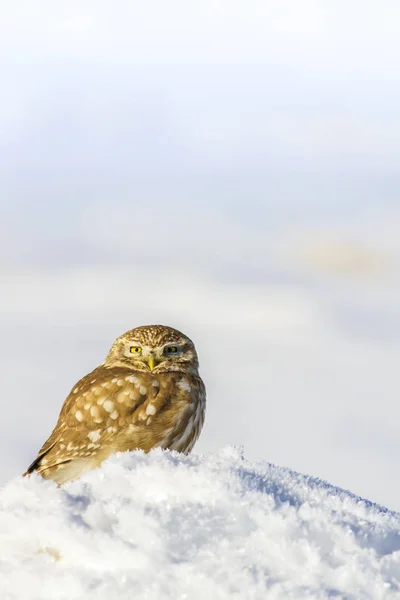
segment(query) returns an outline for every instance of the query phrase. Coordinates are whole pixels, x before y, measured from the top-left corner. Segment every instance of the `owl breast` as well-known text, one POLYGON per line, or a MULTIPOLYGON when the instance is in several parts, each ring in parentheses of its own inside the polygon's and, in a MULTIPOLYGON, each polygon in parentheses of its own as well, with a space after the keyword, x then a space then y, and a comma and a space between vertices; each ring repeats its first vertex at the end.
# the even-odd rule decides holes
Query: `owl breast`
POLYGON ((206 397, 204 386, 200 378, 178 373, 163 374, 162 378, 152 377, 142 374, 135 383, 143 389, 151 390, 151 394, 147 393, 147 398, 136 410, 132 410, 125 418, 125 422, 120 424, 124 432, 120 437, 121 449, 133 450, 138 448, 148 451, 152 448, 157 447, 174 450, 185 453, 190 452, 199 436, 204 422, 206 397))
POLYGON ((199 389, 192 400, 183 408, 175 426, 163 442, 162 447, 180 452, 187 453, 191 451, 199 436, 204 423, 205 413, 205 390, 199 389))

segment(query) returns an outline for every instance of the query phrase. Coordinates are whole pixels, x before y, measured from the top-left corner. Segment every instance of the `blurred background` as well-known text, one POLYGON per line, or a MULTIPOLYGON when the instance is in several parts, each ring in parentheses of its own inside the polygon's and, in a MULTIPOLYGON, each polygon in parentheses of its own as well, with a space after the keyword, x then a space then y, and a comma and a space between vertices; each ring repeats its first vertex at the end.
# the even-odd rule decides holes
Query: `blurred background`
POLYGON ((399 382, 400 330, 400 173, 400 72, 398 68, 400 6, 397 1, 313 0, 231 0, 63 1, 0 1, 0 239, 1 483, 23 472, 51 431, 65 396, 80 377, 102 361, 116 335, 141 324, 162 323, 178 327, 195 340, 208 393, 208 419, 196 451, 210 453, 230 444, 243 445, 247 458, 260 458, 307 473, 399 510, 400 421, 399 382))

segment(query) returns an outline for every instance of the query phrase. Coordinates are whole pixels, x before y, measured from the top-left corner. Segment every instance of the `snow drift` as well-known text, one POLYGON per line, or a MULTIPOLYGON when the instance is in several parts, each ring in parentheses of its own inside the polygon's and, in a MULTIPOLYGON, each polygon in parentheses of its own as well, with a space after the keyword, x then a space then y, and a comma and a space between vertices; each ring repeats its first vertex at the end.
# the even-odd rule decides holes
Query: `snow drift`
POLYGON ((315 479, 264 462, 248 462, 237 449, 228 448, 216 455, 184 457, 175 453, 155 451, 148 455, 139 452, 114 455, 102 467, 61 488, 37 476, 14 479, 3 488, 0 498, 1 555, 0 596, 8 600, 87 599, 184 600, 327 598, 400 598, 400 515, 315 479))

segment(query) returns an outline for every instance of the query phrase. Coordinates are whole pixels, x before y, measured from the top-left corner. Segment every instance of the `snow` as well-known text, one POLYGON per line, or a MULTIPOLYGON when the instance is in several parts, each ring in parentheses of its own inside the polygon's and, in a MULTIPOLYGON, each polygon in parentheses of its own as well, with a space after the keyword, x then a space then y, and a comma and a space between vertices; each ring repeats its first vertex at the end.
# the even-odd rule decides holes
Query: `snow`
POLYGON ((60 488, 37 476, 13 479, 3 489, 0 496, 1 547, 0 588, 6 600, 88 599, 183 600, 239 598, 251 599, 321 599, 328 598, 381 599, 398 598, 400 593, 400 515, 319 480, 267 463, 246 460, 239 449, 228 447, 216 454, 183 456, 172 452, 154 451, 148 455, 139 452, 114 455, 99 468, 60 488))

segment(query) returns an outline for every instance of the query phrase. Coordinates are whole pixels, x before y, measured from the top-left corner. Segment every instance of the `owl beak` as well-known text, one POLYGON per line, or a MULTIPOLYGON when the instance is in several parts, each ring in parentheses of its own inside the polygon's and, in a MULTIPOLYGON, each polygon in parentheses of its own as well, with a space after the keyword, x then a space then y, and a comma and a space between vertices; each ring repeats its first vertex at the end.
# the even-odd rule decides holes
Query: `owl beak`
POLYGON ((157 364, 156 358, 152 355, 150 355, 147 360, 148 365, 151 371, 152 370, 153 370, 157 364))

